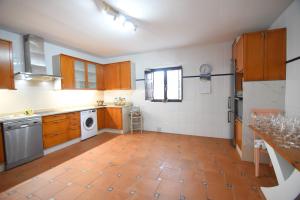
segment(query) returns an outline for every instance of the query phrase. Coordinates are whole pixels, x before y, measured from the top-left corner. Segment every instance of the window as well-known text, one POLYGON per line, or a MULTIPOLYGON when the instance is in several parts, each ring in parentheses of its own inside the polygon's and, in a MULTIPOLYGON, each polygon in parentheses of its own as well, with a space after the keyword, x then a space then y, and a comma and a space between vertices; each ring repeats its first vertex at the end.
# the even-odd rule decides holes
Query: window
POLYGON ((182 86, 183 88, 182 81, 182 67, 173 67, 169 68, 151 69, 145 71, 145 99, 148 100, 155 102, 181 102, 182 100, 182 86))

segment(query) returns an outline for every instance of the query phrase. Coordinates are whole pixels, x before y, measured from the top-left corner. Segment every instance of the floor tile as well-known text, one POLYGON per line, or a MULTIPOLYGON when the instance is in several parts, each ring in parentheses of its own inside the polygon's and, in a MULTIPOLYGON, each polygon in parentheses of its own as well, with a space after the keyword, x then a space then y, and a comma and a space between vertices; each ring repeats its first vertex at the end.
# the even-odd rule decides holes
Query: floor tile
POLYGON ((97 199, 124 200, 166 199, 185 200, 193 199, 197 200, 206 199, 216 200, 221 199, 250 199, 261 199, 259 186, 272 186, 277 184, 274 172, 270 167, 262 165, 262 172, 259 178, 254 177, 254 164, 241 161, 237 153, 228 140, 182 135, 147 132, 142 134, 117 135, 106 133, 97 136, 46 156, 42 158, 8 171, 0 173, 0 199, 46 199, 76 199, 80 200, 84 199, 93 200, 97 199))

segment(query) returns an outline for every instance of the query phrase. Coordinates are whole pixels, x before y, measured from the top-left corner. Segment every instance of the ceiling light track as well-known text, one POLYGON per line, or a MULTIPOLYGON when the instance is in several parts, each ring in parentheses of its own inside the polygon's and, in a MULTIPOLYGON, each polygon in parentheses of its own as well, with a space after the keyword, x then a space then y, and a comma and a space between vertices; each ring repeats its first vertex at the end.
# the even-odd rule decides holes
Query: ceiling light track
POLYGON ((123 13, 122 13, 104 1, 102 0, 95 0, 96 2, 97 7, 101 10, 107 15, 112 16, 114 21, 118 24, 125 28, 126 30, 135 32, 137 30, 137 26, 133 21, 132 17, 129 16, 123 13))

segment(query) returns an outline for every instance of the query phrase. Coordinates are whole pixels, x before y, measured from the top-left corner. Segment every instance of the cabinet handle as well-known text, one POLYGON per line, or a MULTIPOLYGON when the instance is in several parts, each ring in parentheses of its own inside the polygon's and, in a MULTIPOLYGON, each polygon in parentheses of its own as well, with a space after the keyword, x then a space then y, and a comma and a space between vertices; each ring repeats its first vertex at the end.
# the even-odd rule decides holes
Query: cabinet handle
POLYGON ((228 100, 228 109, 231 109, 231 97, 229 95, 228 100))
POLYGON ((231 118, 231 112, 233 111, 228 111, 227 116, 228 123, 231 123, 232 119, 231 118))

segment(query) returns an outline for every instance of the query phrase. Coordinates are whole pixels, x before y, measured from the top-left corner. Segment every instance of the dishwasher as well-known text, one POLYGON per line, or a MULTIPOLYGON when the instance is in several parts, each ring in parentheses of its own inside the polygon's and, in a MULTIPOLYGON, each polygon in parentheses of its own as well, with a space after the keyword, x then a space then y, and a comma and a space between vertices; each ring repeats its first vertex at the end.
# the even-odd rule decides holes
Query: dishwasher
POLYGON ((5 152, 5 168, 6 170, 28 162, 43 156, 43 151, 42 128, 42 122, 41 117, 26 117, 26 118, 15 120, 11 120, 3 122, 3 128, 5 152))

